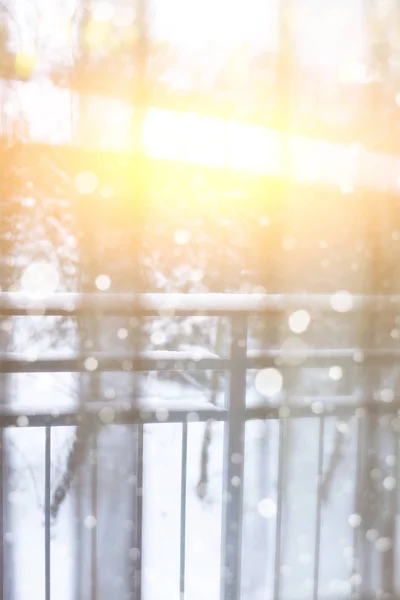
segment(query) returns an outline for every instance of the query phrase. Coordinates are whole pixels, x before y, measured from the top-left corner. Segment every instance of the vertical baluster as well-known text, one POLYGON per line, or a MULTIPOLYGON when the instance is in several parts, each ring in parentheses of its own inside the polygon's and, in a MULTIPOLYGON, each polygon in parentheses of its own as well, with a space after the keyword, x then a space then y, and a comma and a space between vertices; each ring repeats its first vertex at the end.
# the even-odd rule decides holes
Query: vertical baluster
POLYGON ((185 569, 186 547, 186 499, 187 477, 187 457, 188 435, 188 425, 185 421, 182 426, 182 448, 181 471, 181 499, 180 522, 180 593, 181 597, 180 600, 184 600, 185 590, 185 569))
POLYGON ((245 418, 246 379, 247 337, 247 318, 243 316, 236 316, 232 318, 231 335, 228 412, 228 419, 225 426, 224 469, 223 527, 222 588, 221 593, 223 600, 239 600, 241 593, 241 560, 243 501, 243 474, 244 452, 245 418))
MULTIPOLYGON (((397 521, 396 517, 397 509, 397 487, 395 483, 394 488, 390 482, 388 486, 383 485, 382 510, 383 515, 381 533, 382 537, 388 537, 392 542, 392 547, 382 554, 383 588, 387 595, 395 596, 396 586, 396 555, 397 521), (385 516, 386 510, 388 514, 385 516)), ((384 434, 388 437, 381 442, 386 445, 385 452, 386 459, 393 453, 395 463, 398 463, 398 453, 397 432, 392 428, 384 434)), ((385 463, 389 468, 385 475, 392 478, 395 472, 395 468, 385 460, 385 463)))
POLYGON ((50 550, 51 541, 50 534, 51 525, 50 518, 51 490, 51 430, 50 426, 46 426, 45 431, 45 503, 44 501, 45 508, 45 600, 50 600, 51 596, 51 573, 50 550))
POLYGON ((0 534, 1 538, 0 555, 0 600, 4 600, 4 581, 5 577, 4 568, 5 553, 4 520, 4 505, 5 465, 5 450, 4 446, 5 438, 5 434, 4 429, 0 429, 0 462, 1 460, 0 469, 0 534))
POLYGON ((274 600, 278 600, 280 592, 280 575, 281 547, 282 525, 283 495, 285 456, 285 420, 280 419, 279 424, 278 457, 278 468, 277 491, 277 512, 276 521, 275 544, 274 577, 274 600))
POLYGON ((136 485, 136 527, 135 546, 137 550, 135 559, 134 578, 135 600, 141 600, 142 596, 142 569, 143 559, 142 555, 143 549, 143 462, 144 430, 142 424, 137 424, 137 446, 136 485))
MULTIPOLYGON (((98 517, 98 461, 97 457, 98 449, 98 434, 95 430, 93 434, 92 451, 92 456, 90 457, 92 461, 92 465, 91 469, 92 473, 91 482, 91 514, 96 520, 98 517)), ((97 543, 98 537, 97 533, 98 529, 98 523, 96 522, 95 526, 90 529, 91 564, 91 600, 97 600, 97 543)))
MULTIPOLYGON (((395 477, 396 483, 394 494, 394 514, 398 515, 400 511, 399 504, 399 497, 400 475, 400 446, 399 448, 400 441, 399 432, 394 430, 395 446, 395 457, 394 461, 393 476, 395 477)), ((397 548, 399 543, 399 534, 400 528, 397 526, 395 535, 393 537, 393 547, 395 548, 396 556, 399 556, 397 548)), ((399 581, 398 570, 396 569, 394 580, 394 588, 397 594, 399 589, 399 581)))
MULTIPOLYGON (((355 480, 354 505, 354 513, 363 516, 363 501, 362 496, 364 489, 362 484, 363 480, 363 450, 365 447, 364 435, 365 417, 356 417, 357 427, 357 436, 356 457, 355 480)), ((363 543, 360 538, 360 527, 354 527, 353 536, 353 556, 352 575, 355 575, 360 569, 360 553, 363 549, 359 547, 363 543)), ((351 590, 352 596, 357 592, 356 579, 352 576, 351 583, 351 590)))
POLYGON ((319 588, 319 577, 320 555, 321 528, 322 514, 322 490, 321 488, 323 480, 324 454, 324 431, 325 419, 322 415, 319 422, 318 447, 317 495, 316 515, 315 536, 314 559, 314 571, 313 578, 314 582, 313 595, 314 600, 318 600, 319 588))

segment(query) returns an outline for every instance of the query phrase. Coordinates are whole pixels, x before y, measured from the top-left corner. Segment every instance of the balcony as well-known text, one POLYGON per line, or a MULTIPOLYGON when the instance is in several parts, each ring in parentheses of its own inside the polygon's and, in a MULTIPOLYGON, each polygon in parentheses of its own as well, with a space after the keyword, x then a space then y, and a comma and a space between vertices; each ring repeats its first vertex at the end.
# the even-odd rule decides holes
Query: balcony
MULTIPOLYGON (((3 599, 16 599, 24 568, 17 563, 22 544, 34 547, 32 597, 105 599, 112 593, 128 599, 153 599, 164 589, 165 597, 230 599, 349 598, 356 594, 369 599, 379 588, 393 597, 400 592, 396 568, 399 539, 396 529, 399 398, 390 390, 375 392, 368 383, 371 370, 395 365, 400 351, 381 347, 255 348, 251 321, 273 317, 277 319, 299 309, 345 320, 384 312, 396 314, 400 305, 400 296, 349 296, 340 303, 331 295, 151 294, 53 294, 39 300, 16 293, 0 294, 0 313, 11 320, 67 316, 72 319, 95 318, 98 336, 109 318, 145 320, 167 314, 169 319, 196 315, 224 322, 225 340, 220 352, 134 349, 121 352, 88 350, 57 352, 57 356, 3 353, 0 366, 5 389, 10 378, 26 373, 79 373, 81 395, 69 407, 32 409, 3 405, 0 416, 3 441, 2 526, 5 543, 2 554, 3 599), (32 500, 32 493, 14 492, 10 468, 15 467, 10 434, 24 435, 37 431, 29 450, 43 461, 35 480, 38 497, 43 499, 41 533, 24 537, 21 515, 32 500), (350 372, 355 385, 350 395, 316 393, 303 397, 289 392, 293 373, 331 372, 332 368, 350 372), (78 426, 82 451, 72 484, 59 511, 54 510, 55 491, 60 480, 59 447, 78 426), (204 391, 196 399, 185 399, 191 387, 179 387, 179 399, 166 398, 172 373, 220 372, 222 385, 210 399, 204 391), (151 372, 162 374, 161 397, 144 397, 138 375, 151 372), (104 400, 110 374, 114 382, 122 377, 124 393, 104 400)), ((45 392, 52 398, 54 386, 45 392)))

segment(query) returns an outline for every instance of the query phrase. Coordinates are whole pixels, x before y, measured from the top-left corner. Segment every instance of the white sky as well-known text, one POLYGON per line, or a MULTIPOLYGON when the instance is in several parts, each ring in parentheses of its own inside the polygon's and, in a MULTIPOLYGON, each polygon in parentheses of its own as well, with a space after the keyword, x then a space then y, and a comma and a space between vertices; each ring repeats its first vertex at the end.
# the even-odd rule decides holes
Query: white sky
MULTIPOLYGON (((248 44, 268 48, 276 47, 279 36, 279 11, 282 5, 282 0, 170 0, 166 2, 161 0, 156 3, 156 25, 155 29, 160 36, 190 46, 200 45, 204 47, 210 43, 226 43, 230 45, 248 44)), ((363 17, 361 0, 338 0, 333 1, 309 0, 296 0, 292 2, 293 12, 294 37, 304 61, 325 66, 338 64, 345 59, 362 53, 363 41, 363 17)))
MULTIPOLYGON (((231 50, 244 45, 272 49, 277 45, 279 26, 279 13, 283 0, 149 0, 152 33, 157 37, 190 50, 213 53, 219 49, 231 50)), ((363 11, 362 0, 292 0, 292 20, 297 51, 304 62, 327 66, 334 66, 361 56, 363 51, 363 11)), ((45 41, 48 50, 62 47, 67 42, 65 25, 73 13, 77 0, 8 0, 18 22, 23 46, 32 47, 36 15, 40 12, 40 38, 45 41)), ((134 6, 136 0, 90 0, 95 3, 129 7, 134 6)))

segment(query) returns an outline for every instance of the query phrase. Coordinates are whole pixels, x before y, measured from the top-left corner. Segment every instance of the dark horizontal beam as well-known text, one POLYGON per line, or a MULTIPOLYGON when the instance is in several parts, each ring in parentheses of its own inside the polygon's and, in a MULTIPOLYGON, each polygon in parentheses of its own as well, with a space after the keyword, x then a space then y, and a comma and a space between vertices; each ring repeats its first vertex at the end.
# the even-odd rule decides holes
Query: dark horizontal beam
MULTIPOLYGON (((385 124, 379 117, 376 123, 371 119, 367 128, 368 117, 364 111, 353 111, 347 122, 331 122, 327 119, 318 118, 310 111, 309 115, 300 114, 296 119, 296 103, 288 131, 291 135, 305 137, 319 141, 325 141, 335 144, 349 145, 355 143, 360 143, 368 150, 397 156, 400 152, 398 136, 393 134, 389 124, 385 124)), ((158 86, 148 98, 148 107, 175 112, 182 114, 186 112, 209 118, 224 119, 234 119, 243 124, 275 130, 279 122, 280 106, 267 108, 254 105, 249 109, 238 108, 237 97, 234 93, 232 98, 224 98, 212 93, 206 95, 195 91, 185 92, 184 90, 176 91, 158 86)), ((83 96, 96 96, 130 102, 132 97, 131 87, 128 94, 119 93, 115 87, 105 85, 101 90, 89 87, 76 87, 73 91, 83 96)), ((358 91, 360 98, 359 104, 364 104, 368 94, 361 95, 361 85, 358 91)), ((348 91, 345 86, 341 86, 343 92, 342 99, 348 91)), ((341 107, 346 107, 348 103, 344 100, 341 107)), ((351 89, 356 92, 356 85, 351 89)), ((371 117, 376 116, 370 111, 371 117)))
MULTIPOLYGON (((331 122, 327 119, 316 117, 315 113, 292 115, 290 134, 347 145, 356 142, 361 143, 369 150, 395 155, 400 153, 399 137, 391 127, 392 123, 383 121, 380 115, 387 112, 388 105, 383 101, 379 103, 372 101, 379 89, 378 85, 344 84, 337 84, 338 97, 344 99, 340 105, 346 108, 349 104, 348 98, 358 99, 357 103, 353 102, 353 111, 347 122, 331 122)), ((280 109, 278 98, 280 92, 272 87, 268 93, 269 109, 264 99, 255 100, 254 93, 254 102, 239 106, 237 94, 233 92, 229 98, 226 94, 218 94, 215 89, 207 93, 196 90, 176 90, 169 85, 156 80, 147 84, 146 101, 149 107, 182 113, 189 112, 207 117, 224 119, 234 118, 245 124, 274 128, 279 121, 280 109), (270 100, 275 94, 275 106, 270 100)), ((65 72, 65 85, 55 78, 53 82, 55 86, 68 92, 72 91, 79 95, 105 98, 131 103, 135 96, 133 81, 117 82, 104 76, 104 72, 100 70, 96 79, 88 73, 78 75, 75 80, 71 80, 71 73, 65 72)), ((3 79, 11 80, 15 77, 12 73, 2 73, 3 79)), ((312 75, 314 81, 318 81, 318 71, 312 75)), ((296 112, 296 102, 292 107, 296 112)))

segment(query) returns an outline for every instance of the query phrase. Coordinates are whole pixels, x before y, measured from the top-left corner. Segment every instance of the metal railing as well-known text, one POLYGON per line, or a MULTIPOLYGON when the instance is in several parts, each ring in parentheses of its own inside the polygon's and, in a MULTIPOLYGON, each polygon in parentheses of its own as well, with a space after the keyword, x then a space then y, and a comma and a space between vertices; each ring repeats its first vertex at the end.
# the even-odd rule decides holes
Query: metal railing
MULTIPOLYGON (((356 416, 358 433, 355 474, 354 514, 363 514, 362 490, 367 480, 364 451, 369 420, 374 415, 390 414, 395 418, 400 407, 400 399, 394 394, 391 403, 376 401, 369 389, 364 397, 289 398, 289 402, 280 405, 262 404, 255 406, 246 406, 247 370, 275 366, 282 357, 282 350, 248 351, 249 317, 279 314, 302 308, 322 314, 335 313, 335 303, 329 295, 309 296, 220 294, 184 295, 145 294, 140 296, 117 294, 57 294, 38 299, 3 292, 0 296, 0 314, 15 317, 30 315, 67 315, 73 317, 88 314, 100 319, 105 316, 138 315, 142 317, 175 316, 201 315, 226 317, 230 322, 229 354, 226 358, 207 351, 200 356, 196 353, 172 351, 152 351, 135 354, 90 353, 96 360, 96 372, 126 371, 127 360, 131 371, 218 370, 227 372, 228 379, 226 407, 211 406, 174 408, 163 413, 162 423, 182 423, 180 547, 180 594, 185 598, 186 518, 188 424, 194 419, 199 422, 222 421, 225 425, 221 583, 221 600, 236 600, 241 599, 241 578, 245 437, 246 423, 251 420, 276 420, 279 424, 279 433, 276 530, 274 556, 264 560, 274 562, 274 599, 280 598, 282 519, 285 490, 283 482, 286 457, 284 442, 286 424, 297 418, 313 418, 319 421, 317 490, 312 599, 320 598, 319 587, 322 498, 321 484, 324 464, 324 427, 326 417, 356 416)), ((15 427, 45 427, 45 475, 44 512, 45 600, 51 600, 50 574, 51 568, 51 432, 54 427, 75 425, 84 422, 107 428, 99 415, 106 403, 95 401, 74 410, 59 412, 21 412, 2 405, 0 412, 0 428, 15 427)), ((160 423, 159 412, 154 408, 138 405, 127 406, 114 402, 112 424, 136 424, 142 447, 137 476, 136 518, 141 520, 146 499, 143 493, 143 480, 146 476, 146 466, 143 462, 143 425, 151 423, 160 423)), ((86 372, 83 356, 27 359, 19 355, 4 353, 0 359, 0 372, 4 374, 32 372, 86 372)), ((355 348, 333 350, 320 348, 303 351, 301 366, 294 368, 325 367, 332 364, 361 366, 354 360, 355 348)), ((348 304, 347 312, 395 310, 400 306, 400 296, 370 297, 353 296, 348 304)), ((363 358, 361 369, 376 363, 394 365, 400 354, 398 349, 362 348, 363 358)), ((132 599, 139 600, 142 596, 142 542, 141 523, 137 523, 136 543, 138 552, 132 584, 132 599)), ((354 572, 364 576, 359 533, 354 529, 354 572)), ((394 593, 393 574, 385 571, 386 591, 394 593)), ((290 369, 291 365, 285 364, 277 368, 290 369)), ((297 352, 285 351, 286 357, 297 352)), ((385 556, 393 555, 393 547, 385 556)), ((352 583, 352 593, 357 591, 352 583)))

